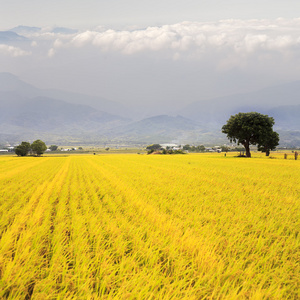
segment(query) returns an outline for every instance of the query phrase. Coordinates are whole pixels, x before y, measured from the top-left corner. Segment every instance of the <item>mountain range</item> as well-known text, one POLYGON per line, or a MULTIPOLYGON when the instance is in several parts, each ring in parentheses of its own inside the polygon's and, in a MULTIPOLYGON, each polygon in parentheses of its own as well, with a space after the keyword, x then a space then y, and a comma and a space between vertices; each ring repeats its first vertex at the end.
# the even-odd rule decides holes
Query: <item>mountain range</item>
POLYGON ((13 31, 0 31, 0 43, 17 42, 21 42, 28 41, 29 39, 21 35, 20 35, 13 31))
POLYGON ((201 120, 211 126, 223 124, 231 115, 239 112, 256 111, 275 117, 277 129, 278 128, 289 130, 290 129, 300 129, 299 124, 299 118, 297 118, 297 111, 299 114, 300 104, 300 80, 266 88, 261 90, 243 94, 237 94, 193 103, 185 107, 181 112, 182 115, 193 120, 201 120))
POLYGON ((180 110, 177 115, 165 114, 143 118, 145 111, 138 111, 125 105, 102 98, 54 89, 48 90, 37 88, 21 80, 13 74, 7 73, 0 73, 0 144, 5 142, 16 143, 24 140, 43 139, 47 143, 67 144, 71 143, 84 144, 118 143, 137 144, 177 142, 177 143, 214 144, 229 143, 225 135, 221 133, 221 127, 231 115, 239 112, 256 111, 272 116, 275 120, 275 128, 280 134, 280 145, 300 146, 300 82, 292 82, 245 94, 239 94, 198 102, 188 105, 180 110))

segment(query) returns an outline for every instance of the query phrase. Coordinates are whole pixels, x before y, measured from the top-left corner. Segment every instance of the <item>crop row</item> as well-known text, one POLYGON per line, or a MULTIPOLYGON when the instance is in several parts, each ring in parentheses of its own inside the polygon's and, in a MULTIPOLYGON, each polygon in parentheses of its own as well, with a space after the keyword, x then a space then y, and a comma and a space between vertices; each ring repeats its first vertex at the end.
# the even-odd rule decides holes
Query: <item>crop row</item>
POLYGON ((177 299, 258 298, 297 299, 299 295, 300 219, 299 189, 298 177, 299 165, 297 161, 254 158, 250 160, 199 154, 200 155, 169 156, 115 155, 30 158, 0 158, 1 175, 0 180, 0 298, 17 299, 27 298, 38 299, 96 299, 100 298, 135 299, 177 299))

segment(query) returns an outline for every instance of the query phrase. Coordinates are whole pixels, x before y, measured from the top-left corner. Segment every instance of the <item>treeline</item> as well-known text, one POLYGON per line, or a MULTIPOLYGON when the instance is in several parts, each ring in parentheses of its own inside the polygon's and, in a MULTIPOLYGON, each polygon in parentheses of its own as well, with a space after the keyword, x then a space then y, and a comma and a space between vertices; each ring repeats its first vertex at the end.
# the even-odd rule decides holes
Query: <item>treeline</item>
POLYGON ((146 147, 147 153, 148 154, 184 154, 186 153, 182 150, 184 149, 176 149, 167 146, 166 148, 163 147, 159 144, 153 144, 146 147))
POLYGON ((196 146, 192 145, 191 147, 189 144, 187 144, 183 146, 183 150, 185 150, 191 152, 204 152, 206 149, 204 145, 200 145, 196 146))
POLYGON ((23 141, 22 143, 15 148, 15 153, 19 156, 26 156, 30 153, 32 155, 40 156, 41 155, 45 152, 47 148, 46 144, 42 141, 38 139, 39 140, 36 140, 31 144, 28 142, 23 141))
POLYGON ((210 147, 206 147, 203 145, 190 145, 188 144, 176 146, 166 146, 164 147, 159 144, 151 144, 146 147, 147 153, 148 154, 182 154, 190 152, 198 153, 205 152, 225 152, 236 151, 241 152, 245 151, 245 148, 240 146, 232 147, 226 146, 226 145, 210 147))
POLYGON ((168 149, 169 150, 162 148, 164 149, 158 150, 156 150, 152 149, 147 151, 147 154, 185 154, 185 152, 184 151, 179 149, 180 150, 176 150, 168 149))

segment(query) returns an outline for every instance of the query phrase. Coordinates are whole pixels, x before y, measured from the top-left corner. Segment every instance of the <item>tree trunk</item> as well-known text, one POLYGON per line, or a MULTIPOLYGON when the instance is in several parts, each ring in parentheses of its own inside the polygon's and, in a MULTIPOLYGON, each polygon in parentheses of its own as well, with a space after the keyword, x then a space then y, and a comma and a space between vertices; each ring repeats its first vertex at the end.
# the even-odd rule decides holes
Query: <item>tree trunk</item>
POLYGON ((246 157, 251 157, 250 148, 249 141, 246 141, 243 145, 245 148, 246 153, 246 157))
POLYGON ((270 150, 268 148, 266 151, 266 156, 269 156, 270 154, 270 150))

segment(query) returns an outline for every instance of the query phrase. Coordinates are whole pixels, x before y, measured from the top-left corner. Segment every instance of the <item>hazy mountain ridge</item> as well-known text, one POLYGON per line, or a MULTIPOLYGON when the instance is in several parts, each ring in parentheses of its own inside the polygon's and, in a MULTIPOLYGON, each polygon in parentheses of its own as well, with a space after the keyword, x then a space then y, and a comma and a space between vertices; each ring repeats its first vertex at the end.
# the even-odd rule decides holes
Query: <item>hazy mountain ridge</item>
POLYGON ((275 119, 275 127, 285 130, 299 130, 300 132, 300 105, 288 105, 284 106, 281 106, 270 109, 266 111, 267 114, 271 116, 275 119))
MULTIPOLYGON (((41 27, 37 27, 25 26, 20 25, 18 26, 13 28, 8 31, 13 32, 14 32, 21 35, 24 34, 24 35, 28 34, 37 33, 43 30, 41 27)), ((78 32, 78 30, 76 29, 61 27, 55 27, 48 31, 53 33, 68 34, 74 34, 78 32)))
POLYGON ((7 102, 1 102, 1 119, 0 124, 6 123, 6 132, 8 132, 7 126, 19 126, 21 131, 25 130, 35 128, 35 131, 46 131, 50 132, 54 130, 62 131, 63 130, 75 128, 82 131, 86 130, 97 131, 99 126, 109 128, 128 121, 127 119, 121 117, 98 111, 91 107, 84 105, 75 105, 59 100, 42 97, 38 97, 31 99, 18 99, 16 104, 17 108, 16 110, 12 109, 13 101, 10 101, 10 107, 7 102))
POLYGON ((278 107, 298 105, 300 101, 300 81, 294 81, 296 82, 291 82, 249 93, 241 94, 236 94, 228 96, 216 98, 205 101, 195 102, 187 106, 180 111, 180 114, 193 120, 197 120, 200 122, 215 124, 219 127, 219 124, 224 124, 231 115, 239 112, 252 111, 258 111, 264 113, 270 112, 272 113, 274 109, 278 107))
POLYGON ((20 97, 32 98, 37 97, 46 97, 64 101, 73 104, 82 104, 91 106, 98 110, 117 115, 121 113, 127 117, 130 113, 130 108, 116 102, 112 101, 99 97, 92 96, 76 93, 71 92, 52 89, 40 89, 33 86, 21 80, 16 76, 10 73, 0 73, 0 91, 9 92, 14 93, 20 97))
POLYGON ((12 31, 19 34, 28 33, 35 33, 41 31, 41 28, 40 27, 26 26, 20 25, 16 27, 10 29, 10 31, 12 31))
POLYGON ((12 31, 0 31, 0 43, 13 42, 19 42, 28 41, 29 39, 12 31))
MULTIPOLYGON (((104 134, 107 130, 121 125, 130 121, 128 118, 123 117, 98 110, 93 107, 83 104, 74 104, 58 99, 51 98, 43 95, 54 94, 68 95, 71 98, 74 94, 66 92, 41 90, 34 87, 20 80, 14 75, 7 73, 0 73, 0 132, 2 139, 10 136, 14 139, 19 139, 20 137, 29 138, 38 134, 46 137, 46 139, 57 139, 60 135, 64 137, 80 137, 84 139, 85 134, 95 135, 104 134)), ((106 101, 109 105, 109 101, 106 101)))
MULTIPOLYGON (((22 139, 31 139, 38 136, 43 137, 51 143, 58 141, 76 140, 80 143, 88 142, 95 143, 114 141, 133 143, 159 143, 175 141, 179 143, 224 143, 228 142, 225 135, 221 133, 221 128, 232 114, 249 111, 257 111, 274 117, 276 124, 275 129, 280 131, 282 144, 286 143, 300 145, 300 107, 299 103, 300 87, 299 82, 295 82, 284 85, 247 94, 242 94, 213 99, 203 102, 197 102, 180 111, 177 116, 161 115, 146 118, 142 118, 138 121, 132 121, 127 117, 130 113, 130 108, 106 99, 57 90, 43 90, 26 83, 9 73, 0 73, 0 139, 6 139, 10 137, 15 141, 22 139), (270 104, 269 98, 274 97, 274 101, 270 104)), ((135 120, 142 116, 136 113, 135 120)))
POLYGON ((133 122, 124 126, 115 128, 110 131, 110 135, 117 138, 121 138, 125 140, 133 140, 141 142, 158 142, 162 143, 167 141, 171 141, 188 140, 192 134, 193 136, 197 131, 198 135, 200 132, 204 133, 205 131, 201 126, 194 121, 180 116, 175 117, 166 115, 161 115, 143 119, 139 121, 133 122))

